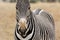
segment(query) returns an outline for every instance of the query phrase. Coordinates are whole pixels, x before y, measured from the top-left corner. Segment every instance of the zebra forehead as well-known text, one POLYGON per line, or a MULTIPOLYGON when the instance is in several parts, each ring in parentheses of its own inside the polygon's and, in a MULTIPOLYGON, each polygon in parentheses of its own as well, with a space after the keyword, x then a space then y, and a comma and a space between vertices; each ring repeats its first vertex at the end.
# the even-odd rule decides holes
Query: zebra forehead
POLYGON ((26 13, 27 8, 30 7, 29 0, 18 0, 16 6, 17 9, 19 9, 19 11, 25 11, 26 13))

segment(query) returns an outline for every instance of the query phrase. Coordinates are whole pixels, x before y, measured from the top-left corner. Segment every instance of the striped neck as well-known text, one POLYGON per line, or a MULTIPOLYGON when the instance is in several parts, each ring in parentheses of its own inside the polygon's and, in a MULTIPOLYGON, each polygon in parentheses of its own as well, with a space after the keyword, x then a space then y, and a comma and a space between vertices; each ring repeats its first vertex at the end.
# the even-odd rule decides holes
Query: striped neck
POLYGON ((34 20, 32 16, 32 14, 30 15, 31 19, 29 21, 28 25, 28 29, 26 31, 24 35, 25 35, 24 37, 21 33, 20 35, 18 28, 20 26, 17 26, 15 33, 16 38, 19 40, 32 40, 33 37, 35 32, 35 25, 34 20))

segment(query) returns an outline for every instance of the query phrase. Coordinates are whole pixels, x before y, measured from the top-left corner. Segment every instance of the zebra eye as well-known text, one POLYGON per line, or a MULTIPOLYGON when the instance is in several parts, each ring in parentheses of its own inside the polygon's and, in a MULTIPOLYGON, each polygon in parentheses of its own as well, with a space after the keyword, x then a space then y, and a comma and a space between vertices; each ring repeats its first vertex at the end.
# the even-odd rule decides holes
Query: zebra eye
POLYGON ((17 6, 16 9, 18 9, 17 6))
POLYGON ((30 9, 30 7, 27 8, 30 9))

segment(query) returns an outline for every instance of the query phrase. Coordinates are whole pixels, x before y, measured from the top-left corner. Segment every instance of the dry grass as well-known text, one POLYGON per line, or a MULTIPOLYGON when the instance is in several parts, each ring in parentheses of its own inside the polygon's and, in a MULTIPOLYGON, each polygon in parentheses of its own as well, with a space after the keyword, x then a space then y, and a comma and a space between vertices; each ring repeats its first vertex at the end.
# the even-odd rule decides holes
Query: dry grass
MULTIPOLYGON (((0 3, 0 40, 14 40, 14 32, 16 20, 15 19, 16 12, 15 7, 15 3, 0 3)), ((38 8, 43 9, 49 12, 49 14, 50 12, 53 17, 55 21, 55 26, 56 36, 56 40, 60 40, 60 26, 59 28, 60 24, 60 3, 34 3, 36 4, 31 4, 31 8, 32 10, 38 8)))

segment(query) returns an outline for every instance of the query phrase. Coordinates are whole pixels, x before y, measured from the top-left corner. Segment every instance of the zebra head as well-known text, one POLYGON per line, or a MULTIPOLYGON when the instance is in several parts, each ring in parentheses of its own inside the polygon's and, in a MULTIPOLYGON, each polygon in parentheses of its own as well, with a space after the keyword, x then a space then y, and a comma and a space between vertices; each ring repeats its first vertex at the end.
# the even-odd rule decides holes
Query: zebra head
POLYGON ((29 0, 17 0, 16 9, 17 15, 17 19, 19 22, 18 23, 20 32, 24 33, 27 29, 28 27, 28 20, 31 13, 30 8, 29 0))

